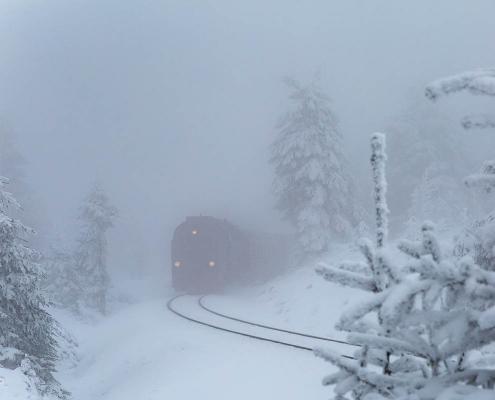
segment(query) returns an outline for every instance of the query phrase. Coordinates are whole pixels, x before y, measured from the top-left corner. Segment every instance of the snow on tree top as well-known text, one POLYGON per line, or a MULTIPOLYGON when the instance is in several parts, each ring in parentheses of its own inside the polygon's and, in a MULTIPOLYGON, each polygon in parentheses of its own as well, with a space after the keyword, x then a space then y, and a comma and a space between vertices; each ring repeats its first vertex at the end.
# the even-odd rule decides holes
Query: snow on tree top
POLYGON ((488 68, 486 69, 478 69, 457 74, 437 80, 428 85, 425 92, 426 97, 433 101, 441 96, 460 91, 467 90, 473 94, 480 95, 486 95, 495 96, 495 68, 488 68))

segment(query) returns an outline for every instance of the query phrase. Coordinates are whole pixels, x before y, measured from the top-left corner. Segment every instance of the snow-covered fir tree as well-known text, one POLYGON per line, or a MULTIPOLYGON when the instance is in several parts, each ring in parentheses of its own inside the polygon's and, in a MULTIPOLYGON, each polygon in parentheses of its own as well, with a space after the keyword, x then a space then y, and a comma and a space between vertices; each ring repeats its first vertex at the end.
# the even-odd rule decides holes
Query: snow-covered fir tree
POLYGON ((408 228, 413 230, 415 233, 419 232, 422 221, 435 219, 437 228, 444 232, 458 229, 460 225, 465 226, 469 219, 467 205, 461 193, 466 189, 455 180, 449 173, 449 169, 446 165, 439 163, 432 163, 424 172, 419 183, 414 190, 411 197, 411 205, 408 212, 409 217, 408 228))
MULTIPOLYGON (((389 184, 395 188, 388 196, 388 201, 392 211, 391 220, 391 229, 397 229, 401 227, 407 218, 412 216, 404 214, 404 209, 414 209, 418 205, 413 203, 417 198, 418 192, 425 183, 425 177, 439 181, 441 173, 443 179, 455 184, 456 195, 454 200, 463 207, 469 207, 472 200, 469 191, 463 189, 462 181, 466 171, 471 167, 468 157, 469 152, 465 151, 467 138, 462 135, 462 129, 457 122, 444 113, 440 112, 433 104, 424 101, 424 97, 418 95, 408 102, 408 106, 402 111, 389 123, 387 139, 389 151, 389 184)), ((420 213, 415 213, 416 217, 421 218, 420 213)), ((420 227, 416 225, 415 232, 420 227)))
POLYGON ((278 133, 271 147, 271 161, 275 170, 274 186, 278 208, 289 222, 295 227, 302 250, 307 254, 317 255, 327 250, 331 241, 348 236, 359 222, 351 177, 348 172, 342 146, 342 136, 338 128, 336 117, 330 108, 329 99, 314 82, 306 87, 291 79, 285 80, 291 91, 290 97, 295 107, 283 117, 278 126, 278 133))
POLYGON ((74 254, 64 250, 51 249, 50 253, 44 258, 42 263, 46 272, 43 284, 43 289, 47 294, 51 303, 60 308, 64 308, 76 314, 80 313, 82 293, 82 283, 76 268, 76 259, 74 254))
POLYGON ((107 196, 99 185, 95 186, 85 201, 81 209, 80 216, 80 220, 82 224, 82 232, 78 241, 78 248, 75 254, 75 265, 81 296, 81 302, 88 307, 93 308, 105 315, 106 311, 107 293, 109 285, 109 276, 107 268, 107 232, 112 226, 117 214, 116 208, 110 204, 107 196))
POLYGON ((55 322, 51 316, 46 310, 47 302, 40 289, 41 273, 38 263, 39 254, 26 246, 28 236, 34 232, 18 220, 9 216, 10 210, 18 209, 19 205, 12 195, 5 189, 8 179, 1 177, 0 182, 0 335, 0 366, 11 369, 20 368, 29 378, 36 389, 43 394, 50 393, 62 398, 66 397, 67 393, 63 390, 53 376, 57 354, 57 345, 55 337, 55 322))
MULTIPOLYGON (((359 346, 352 360, 325 349, 316 349, 316 354, 338 367, 339 371, 325 378, 324 385, 334 385, 335 399, 342 400, 351 398, 371 400, 386 399, 432 400, 449 390, 455 389, 464 393, 494 389, 495 371, 480 368, 470 356, 473 351, 495 341, 495 273, 489 272, 476 265, 470 257, 456 258, 441 247, 431 223, 423 223, 420 241, 400 241, 398 248, 403 257, 394 254, 386 245, 386 219, 382 218, 386 209, 385 190, 384 170, 372 161, 375 180, 375 198, 377 222, 377 242, 375 246, 363 239, 360 247, 365 259, 364 263, 345 263, 335 267, 322 265, 316 270, 327 280, 368 292, 363 301, 343 313, 336 328, 348 332, 347 342, 359 346)), ((383 137, 375 135, 372 140, 373 160, 377 151, 384 148, 383 137)))

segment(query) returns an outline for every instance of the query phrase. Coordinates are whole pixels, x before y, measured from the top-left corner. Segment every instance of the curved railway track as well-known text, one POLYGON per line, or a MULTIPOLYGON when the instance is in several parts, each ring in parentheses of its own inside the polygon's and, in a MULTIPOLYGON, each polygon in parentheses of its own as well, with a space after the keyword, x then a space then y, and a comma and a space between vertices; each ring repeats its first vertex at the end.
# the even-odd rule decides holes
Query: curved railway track
MULTIPOLYGON (((225 332, 249 338, 256 340, 268 342, 307 351, 313 351, 313 348, 281 340, 274 339, 262 336, 231 329, 217 324, 201 320, 195 317, 189 316, 174 308, 174 302, 179 298, 187 295, 182 294, 172 297, 167 303, 168 310, 181 318, 197 324, 225 332)), ((216 311, 206 306, 203 300, 205 296, 202 296, 197 299, 197 303, 200 308, 208 313, 224 319, 238 322, 247 326, 251 326, 268 330, 280 332, 310 339, 336 343, 351 346, 357 346, 340 340, 312 335, 300 332, 282 329, 245 320, 224 314, 216 311)), ((354 359, 355 358, 344 354, 343 357, 350 359, 354 359)))
POLYGON ((357 345, 352 344, 345 341, 319 336, 309 334, 301 332, 283 329, 250 321, 245 320, 238 318, 216 311, 205 305, 204 300, 205 296, 201 296, 198 300, 199 306, 206 311, 215 315, 231 320, 243 323, 249 325, 280 332, 287 333, 298 336, 314 339, 331 342, 343 344, 351 346, 358 347, 357 345))

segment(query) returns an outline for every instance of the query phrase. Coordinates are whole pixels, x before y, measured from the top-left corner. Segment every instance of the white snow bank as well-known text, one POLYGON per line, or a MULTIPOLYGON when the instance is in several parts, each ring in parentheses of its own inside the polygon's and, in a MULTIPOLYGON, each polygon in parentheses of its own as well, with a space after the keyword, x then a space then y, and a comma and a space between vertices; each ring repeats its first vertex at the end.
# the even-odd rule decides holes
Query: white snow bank
POLYGON ((37 392, 38 391, 32 389, 27 377, 23 373, 20 368, 13 370, 2 368, 0 368, 0 400, 41 400, 41 398, 37 392))
POLYGON ((77 367, 59 374, 59 378, 73 394, 74 400, 133 400, 137 399, 158 400, 168 399, 181 400, 196 399, 211 400, 233 399, 242 400, 283 398, 287 399, 324 398, 329 391, 321 386, 319 380, 330 369, 309 352, 290 349, 267 343, 263 343, 202 327, 183 320, 172 314, 165 308, 165 300, 147 302, 129 307, 91 327, 75 322, 71 325, 73 332, 79 338, 81 362, 77 367))

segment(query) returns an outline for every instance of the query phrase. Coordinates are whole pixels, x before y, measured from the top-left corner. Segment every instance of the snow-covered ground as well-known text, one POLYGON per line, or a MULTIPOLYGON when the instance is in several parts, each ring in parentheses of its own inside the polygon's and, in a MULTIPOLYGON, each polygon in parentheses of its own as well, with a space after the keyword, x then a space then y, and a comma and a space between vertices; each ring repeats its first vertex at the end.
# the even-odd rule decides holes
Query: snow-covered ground
POLYGON ((325 390, 318 383, 328 367, 310 353, 282 348, 268 343, 262 343, 220 332, 185 321, 167 311, 164 299, 134 305, 94 326, 80 326, 77 333, 80 341, 81 362, 77 367, 59 374, 59 378, 73 394, 75 400, 180 399, 271 399, 275 398, 302 399, 309 395, 313 398, 325 398, 325 390))
MULTIPOLYGON (((166 308, 166 302, 171 293, 167 293, 160 299, 148 300, 127 306, 94 324, 81 323, 66 315, 57 316, 79 341, 79 363, 74 367, 61 366, 58 378, 72 393, 75 400, 185 399, 258 399, 326 399, 330 391, 319 382, 333 368, 308 352, 256 341, 193 324, 170 313, 166 308)), ((352 292, 325 282, 314 273, 313 265, 294 271, 263 285, 222 296, 213 296, 206 299, 209 304, 229 313, 278 326, 303 330, 310 333, 333 334, 333 324, 341 309, 352 297, 352 292)))
MULTIPOLYGON (((72 394, 74 400, 146 400, 233 399, 243 400, 286 399, 327 399, 331 394, 331 389, 321 386, 321 378, 334 370, 332 366, 315 357, 311 353, 222 332, 186 321, 168 311, 165 305, 174 292, 165 290, 162 297, 153 299, 147 298, 120 307, 109 316, 89 323, 80 321, 69 315, 58 312, 56 317, 79 342, 77 364, 66 360, 59 367, 58 378, 72 394)), ((242 318, 283 328, 343 339, 343 335, 335 331, 333 327, 343 309, 357 300, 357 291, 339 287, 324 280, 314 272, 314 265, 289 272, 263 285, 230 292, 224 295, 209 295, 204 300, 205 304, 218 311, 242 318)), ((34 396, 26 397, 24 376, 18 371, 0 370, 0 399, 12 400, 16 399, 37 400, 34 396)), ((335 253, 335 259, 356 258, 355 250, 344 248, 335 253)), ((451 398, 462 399, 462 388, 451 398)), ((342 353, 350 351, 342 344, 342 353)))
POLYGON ((0 368, 0 399, 4 400, 37 400, 38 397, 35 392, 28 390, 29 383, 25 376, 20 369, 12 370, 0 368))
POLYGON ((363 292, 346 288, 324 281, 321 277, 316 275, 312 266, 295 270, 291 273, 256 287, 228 293, 221 295, 209 295, 204 298, 204 304, 216 311, 247 320, 287 329, 338 339, 345 339, 345 334, 335 330, 334 326, 343 310, 357 300, 363 298, 363 292))

